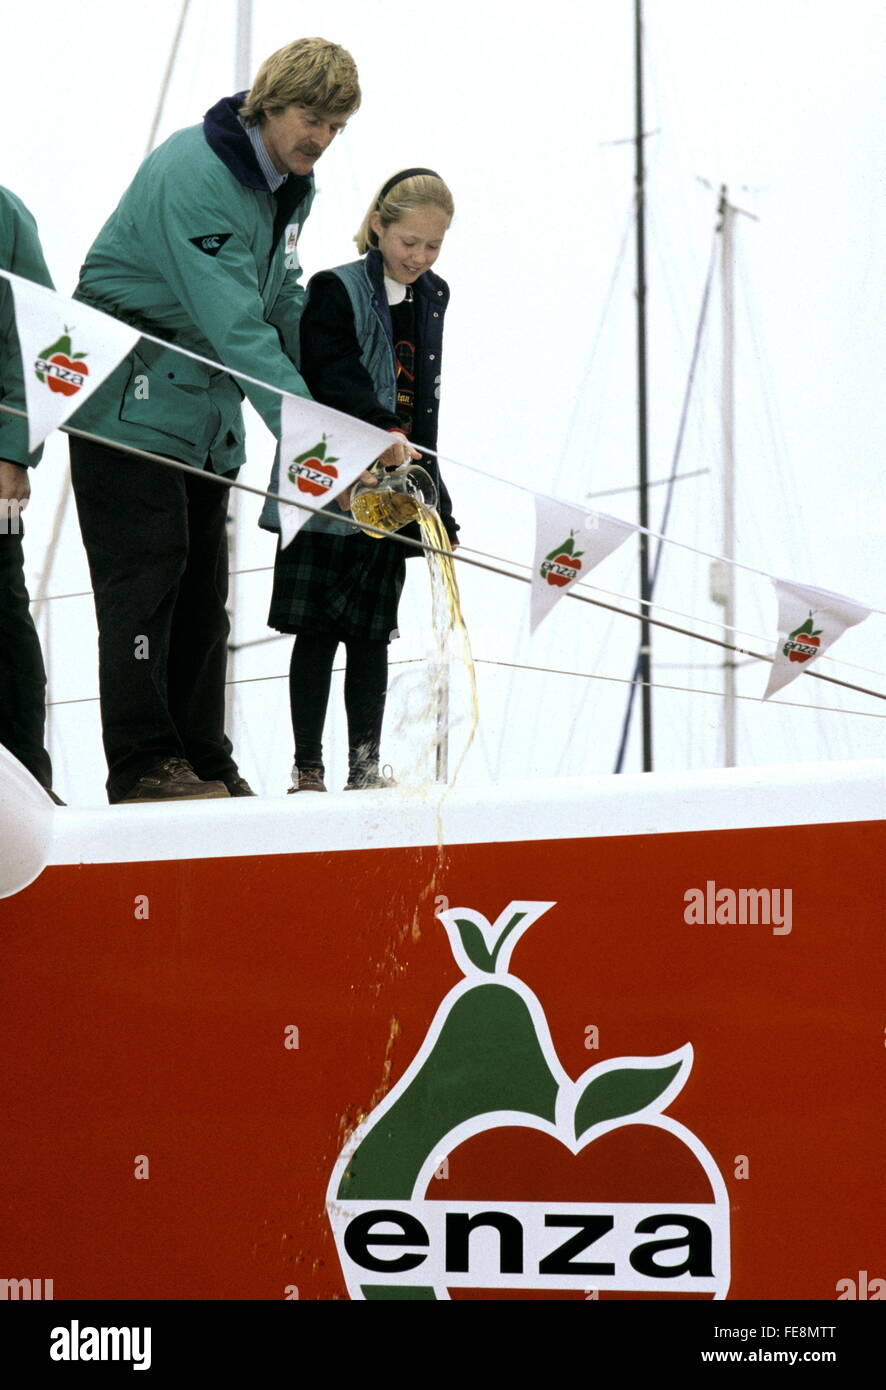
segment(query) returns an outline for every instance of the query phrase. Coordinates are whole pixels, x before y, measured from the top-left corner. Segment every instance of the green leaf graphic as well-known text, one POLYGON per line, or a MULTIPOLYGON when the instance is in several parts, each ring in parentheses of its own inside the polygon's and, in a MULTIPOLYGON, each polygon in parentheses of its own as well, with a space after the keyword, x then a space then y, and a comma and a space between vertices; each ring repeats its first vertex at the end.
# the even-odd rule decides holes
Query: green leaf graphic
POLYGON ((683 1065, 682 1060, 663 1068, 626 1067, 611 1070, 592 1078, 578 1101, 575 1114, 575 1134, 578 1139, 593 1126, 607 1120, 640 1112, 664 1093, 683 1065))
POLYGON ((475 924, 465 919, 458 919, 456 923, 465 951, 472 963, 480 969, 489 973, 494 973, 494 961, 487 947, 482 934, 475 924))
POLYGON ((495 973, 499 953, 506 939, 524 918, 526 914, 522 912, 514 915, 504 928, 491 951, 490 951, 482 934, 476 924, 466 919, 456 919, 455 925, 458 929, 465 952, 474 965, 488 973, 495 973))
POLYGON ((507 924, 500 935, 493 949, 492 958, 494 967, 497 966, 498 957, 502 947, 507 938, 523 919, 526 915, 523 911, 514 915, 507 924))

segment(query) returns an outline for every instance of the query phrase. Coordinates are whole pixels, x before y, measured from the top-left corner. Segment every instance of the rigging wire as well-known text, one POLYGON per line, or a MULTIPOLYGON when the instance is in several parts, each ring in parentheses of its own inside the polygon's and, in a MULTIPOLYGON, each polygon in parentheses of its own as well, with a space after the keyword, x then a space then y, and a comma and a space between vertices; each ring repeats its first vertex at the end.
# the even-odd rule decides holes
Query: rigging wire
POLYGON ((177 58, 189 7, 190 0, 183 0, 178 22, 163 78, 157 105, 151 127, 145 152, 145 158, 153 151, 158 131, 177 58))
MULTIPOLYGON (((697 323, 671 467, 671 476, 660 526, 661 536, 656 547, 649 587, 650 599, 654 595, 661 563, 663 548, 663 537, 667 530, 674 491, 673 483, 681 456, 690 402, 694 386, 708 308, 715 261, 718 234, 715 230, 712 243, 708 268, 703 290, 701 306, 697 323)), ((620 774, 624 766, 636 692, 641 671, 642 658, 639 652, 636 657, 622 728, 614 772, 620 774)))
MULTIPOLYGON (((773 466, 770 471, 781 499, 780 515, 785 521, 788 541, 805 566, 812 568, 812 550, 808 535, 798 524, 794 498, 797 490, 791 487, 790 476, 793 472, 791 464, 784 425, 778 415, 777 401, 770 387, 775 376, 760 325, 765 321, 759 310, 753 286, 748 278, 745 257, 739 254, 736 258, 736 266, 741 292, 739 298, 752 347, 752 364, 750 370, 757 374, 757 397, 762 403, 762 414, 768 436, 773 466)), ((819 733, 828 757, 833 756, 828 720, 820 720, 819 733)), ((758 521, 754 528, 757 535, 762 533, 762 524, 758 521)), ((756 499, 752 497, 748 500, 752 511, 756 499)), ((842 747, 847 751, 845 739, 842 747)))
MULTIPOLYGON (((605 596, 639 604, 645 603, 656 611, 732 632, 736 635, 767 643, 772 641, 772 634, 763 634, 731 625, 724 625, 722 621, 672 608, 653 599, 647 600, 581 580, 573 587, 587 589, 605 596)), ((474 555, 531 572, 534 567, 513 559, 460 544, 459 553, 474 555)), ((886 679, 886 671, 850 662, 826 652, 815 658, 819 662, 826 662, 886 679)), ((286 639, 290 634, 275 633, 236 644, 238 650, 286 639)), ((46 596, 41 602, 47 603, 57 600, 93 597, 93 590, 85 590, 46 596)), ((238 576, 273 572, 274 565, 259 565, 230 571, 238 576)), ((496 570, 504 577, 520 577, 496 570)), ((747 666, 751 662, 738 663, 747 666)))
MULTIPOLYGON (((553 668, 474 657, 475 665, 485 665, 620 684, 631 684, 629 678, 604 675, 599 673, 553 668)), ((813 703, 782 700, 762 701, 758 696, 736 694, 735 698, 745 700, 767 708, 778 707, 808 709, 817 712, 837 713, 881 720, 886 720, 886 713, 837 707, 823 707, 813 703)), ((725 699, 723 691, 711 690, 654 682, 651 688, 682 693, 707 695, 725 699)), ((277 674, 236 678, 225 685, 257 684, 273 681, 285 681, 289 679, 289 672, 277 674)), ((48 701, 47 707, 100 702, 97 696, 48 701)), ((406 658, 389 662, 390 667, 424 663, 425 658, 406 658)), ((333 673, 344 674, 345 667, 333 667, 333 673)))
MULTIPOLYGON (((58 427, 61 432, 76 435, 175 469, 192 471, 192 466, 173 459, 112 440, 64 424, 58 427)), ((196 361, 284 397, 288 395, 285 390, 173 344, 143 332, 142 337, 196 361)), ((771 573, 687 544, 632 522, 624 522, 637 532, 709 559, 713 559, 768 579, 774 578, 771 573)), ((416 446, 420 452, 493 481, 546 500, 550 495, 450 456, 421 446, 416 446)), ((207 472, 202 475, 210 481, 312 512, 316 509, 297 501, 226 477, 207 472)), ((378 528, 368 528, 373 532, 417 549, 435 550, 425 543, 408 540, 398 534, 378 528)), ((0 410, 26 419, 28 412, 0 403, 0 410)), ((357 529, 360 524, 342 512, 341 520, 357 529)), ((886 616, 886 611, 865 603, 870 613, 886 616)), ((0 277, 9 279, 11 274, 0 268, 0 277)))
MULTIPOLYGON (((358 522, 343 512, 341 520, 352 526, 411 548, 448 557, 469 566, 531 585, 531 576, 514 574, 478 560, 439 548, 422 541, 414 541, 396 532, 358 522)), ((129 445, 121 444, 68 425, 60 426, 64 432, 116 448, 122 452, 141 457, 176 471, 193 471, 190 465, 129 445)), ((652 625, 771 664, 771 657, 648 616, 646 620, 652 625)), ((316 509, 289 498, 225 477, 208 472, 201 475, 211 484, 234 488, 312 512, 316 509)), ((642 622, 643 616, 590 597, 572 588, 565 594, 565 598, 580 602, 642 622)), ((886 694, 805 668, 800 675, 840 686, 886 700, 886 694)), ((0 404, 0 408, 17 415, 25 413, 0 404)))

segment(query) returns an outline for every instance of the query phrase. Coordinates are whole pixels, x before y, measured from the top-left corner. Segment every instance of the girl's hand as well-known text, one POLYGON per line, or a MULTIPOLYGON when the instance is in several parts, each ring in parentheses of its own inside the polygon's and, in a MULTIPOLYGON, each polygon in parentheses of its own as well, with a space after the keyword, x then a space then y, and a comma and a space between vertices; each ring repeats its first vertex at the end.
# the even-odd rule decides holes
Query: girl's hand
POLYGON ((421 453, 410 445, 405 435, 396 431, 392 431, 393 442, 376 461, 379 465, 389 469, 398 467, 407 462, 421 458, 421 453))
POLYGON ((344 491, 337 496, 336 500, 340 508, 344 511, 350 510, 352 488, 358 483, 367 486, 377 486, 379 482, 379 478, 375 474, 370 471, 364 470, 352 484, 344 491))

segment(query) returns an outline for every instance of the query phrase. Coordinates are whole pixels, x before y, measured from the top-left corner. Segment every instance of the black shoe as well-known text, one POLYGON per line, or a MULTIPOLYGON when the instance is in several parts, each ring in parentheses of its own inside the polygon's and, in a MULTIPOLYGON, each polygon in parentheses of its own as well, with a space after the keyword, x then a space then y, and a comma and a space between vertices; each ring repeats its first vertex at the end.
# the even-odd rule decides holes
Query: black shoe
POLYGON ((246 780, 238 774, 232 776, 223 778, 224 783, 228 790, 229 796, 234 797, 256 796, 256 794, 251 788, 246 780))
POLYGON ((214 799, 229 796, 228 788, 223 781, 201 781, 185 758, 169 757, 159 762, 140 777, 124 796, 118 799, 115 804, 128 804, 173 801, 189 799, 214 799))
POLYGON ((43 788, 46 790, 47 794, 54 803, 59 806, 65 806, 66 804, 57 794, 52 788, 43 788))

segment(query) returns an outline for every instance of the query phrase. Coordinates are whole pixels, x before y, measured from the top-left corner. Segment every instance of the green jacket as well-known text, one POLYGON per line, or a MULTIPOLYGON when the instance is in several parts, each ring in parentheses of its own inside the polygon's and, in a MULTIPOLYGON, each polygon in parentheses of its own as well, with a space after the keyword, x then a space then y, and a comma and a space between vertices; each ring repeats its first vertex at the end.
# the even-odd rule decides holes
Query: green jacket
MULTIPOLYGON (((276 194, 269 190, 249 140, 235 116, 245 94, 225 99, 208 111, 203 124, 177 132, 147 158, 87 255, 75 296, 153 335, 306 398, 310 395, 297 369, 299 321, 304 295, 294 243, 314 200, 313 178, 290 175, 276 194)), ((144 340, 70 420, 75 427, 203 467, 208 457, 217 473, 231 472, 244 462, 242 399, 244 391, 273 433, 279 437, 280 397, 144 340)))
MULTIPOLYGON (((34 218, 22 202, 9 190, 0 185, 0 267, 13 273, 54 289, 43 255, 34 218)), ((0 278, 0 403, 22 410, 26 409, 20 348, 16 330, 13 295, 8 282, 0 278)), ((31 466, 37 465, 42 454, 42 448, 30 454, 27 447, 28 433, 27 420, 0 409, 0 460, 31 466)))

